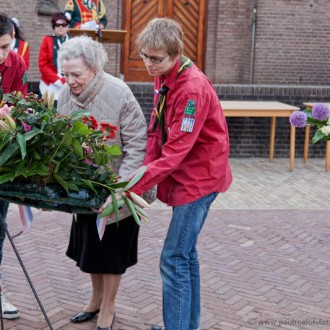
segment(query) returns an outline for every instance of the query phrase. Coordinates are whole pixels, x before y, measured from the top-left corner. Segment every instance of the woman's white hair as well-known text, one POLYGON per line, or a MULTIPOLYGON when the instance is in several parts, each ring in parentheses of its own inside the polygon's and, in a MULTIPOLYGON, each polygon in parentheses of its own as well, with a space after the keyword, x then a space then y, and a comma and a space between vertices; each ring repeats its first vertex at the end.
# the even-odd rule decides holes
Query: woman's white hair
POLYGON ((96 41, 89 37, 85 36, 79 36, 70 39, 64 43, 61 47, 59 54, 59 61, 62 66, 63 61, 77 58, 81 56, 84 60, 87 66, 98 71, 103 69, 108 59, 107 53, 105 49, 102 44, 96 41))

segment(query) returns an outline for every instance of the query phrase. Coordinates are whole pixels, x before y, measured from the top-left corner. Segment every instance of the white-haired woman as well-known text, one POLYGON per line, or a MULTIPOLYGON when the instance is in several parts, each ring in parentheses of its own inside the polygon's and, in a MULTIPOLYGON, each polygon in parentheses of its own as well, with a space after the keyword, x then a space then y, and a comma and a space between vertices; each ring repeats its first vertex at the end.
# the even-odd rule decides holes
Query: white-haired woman
MULTIPOLYGON (((124 181, 141 165, 144 159, 146 143, 146 124, 144 116, 139 105, 128 86, 122 81, 104 72, 103 68, 107 60, 107 55, 102 45, 88 37, 82 36, 68 40, 62 47, 59 56, 63 76, 66 78, 67 83, 61 91, 58 102, 58 112, 68 114, 74 110, 81 109, 86 110, 99 121, 107 122, 118 127, 116 136, 111 142, 119 146, 122 150, 122 155, 114 167, 124 181)), ((99 240, 95 221, 97 215, 84 215, 78 214, 77 221, 73 220, 67 255, 74 260, 83 272, 90 273, 92 285, 92 296, 81 312, 71 318, 71 322, 81 322, 88 321, 98 314, 97 329, 112 329, 115 316, 115 299, 122 275, 127 268, 137 263, 137 244, 139 228, 127 210, 121 210, 121 218, 126 218, 118 223, 107 225, 103 238, 99 240)))

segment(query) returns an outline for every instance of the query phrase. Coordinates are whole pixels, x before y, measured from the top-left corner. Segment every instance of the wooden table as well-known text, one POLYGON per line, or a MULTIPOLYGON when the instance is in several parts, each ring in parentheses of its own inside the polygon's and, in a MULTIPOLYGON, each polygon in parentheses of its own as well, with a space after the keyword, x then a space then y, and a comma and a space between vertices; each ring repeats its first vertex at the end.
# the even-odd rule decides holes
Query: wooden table
MULTIPOLYGON (((307 162, 309 146, 309 145, 310 125, 306 125, 305 131, 304 150, 304 160, 305 164, 307 162)), ((326 146, 325 165, 325 170, 327 173, 329 169, 330 159, 330 141, 326 141, 326 146)), ((306 102, 304 103, 303 103, 307 108, 308 109, 312 109, 315 104, 319 102, 306 102)), ((330 109, 330 103, 325 103, 326 104, 330 109)))
MULTIPOLYGON (((270 140, 269 158, 272 162, 274 154, 275 133, 276 121, 276 117, 290 117, 293 112, 294 112, 300 109, 294 106, 279 102, 275 101, 220 101, 223 110, 226 117, 271 117, 270 140)), ((295 127, 291 125, 290 130, 290 171, 293 171, 294 166, 295 144, 295 127)))

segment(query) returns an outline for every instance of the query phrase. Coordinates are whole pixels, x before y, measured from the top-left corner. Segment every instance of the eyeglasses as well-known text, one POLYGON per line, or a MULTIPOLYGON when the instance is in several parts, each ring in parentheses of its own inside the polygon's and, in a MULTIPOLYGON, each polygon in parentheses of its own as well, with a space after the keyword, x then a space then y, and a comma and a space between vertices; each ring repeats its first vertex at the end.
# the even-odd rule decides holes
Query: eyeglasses
POLYGON ((68 81, 70 78, 71 76, 72 80, 78 80, 82 77, 84 73, 88 68, 87 66, 82 72, 75 72, 69 73, 61 72, 61 75, 68 81))
POLYGON ((61 28, 66 27, 69 25, 66 23, 56 23, 55 22, 54 27, 60 28, 61 26, 61 28))
POLYGON ((139 56, 143 59, 142 60, 146 62, 148 60, 149 60, 153 63, 155 64, 159 64, 163 62, 169 55, 167 55, 163 57, 149 56, 142 52, 143 51, 138 51, 139 56))

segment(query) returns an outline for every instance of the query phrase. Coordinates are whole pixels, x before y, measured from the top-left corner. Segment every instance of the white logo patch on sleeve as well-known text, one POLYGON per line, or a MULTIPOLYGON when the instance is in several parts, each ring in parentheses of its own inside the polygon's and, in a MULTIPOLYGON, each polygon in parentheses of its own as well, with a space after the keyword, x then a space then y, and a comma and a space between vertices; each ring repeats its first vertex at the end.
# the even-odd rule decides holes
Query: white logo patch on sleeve
POLYGON ((188 117, 184 117, 182 121, 181 127, 181 131, 184 132, 192 132, 193 130, 194 125, 195 121, 195 118, 188 117))

